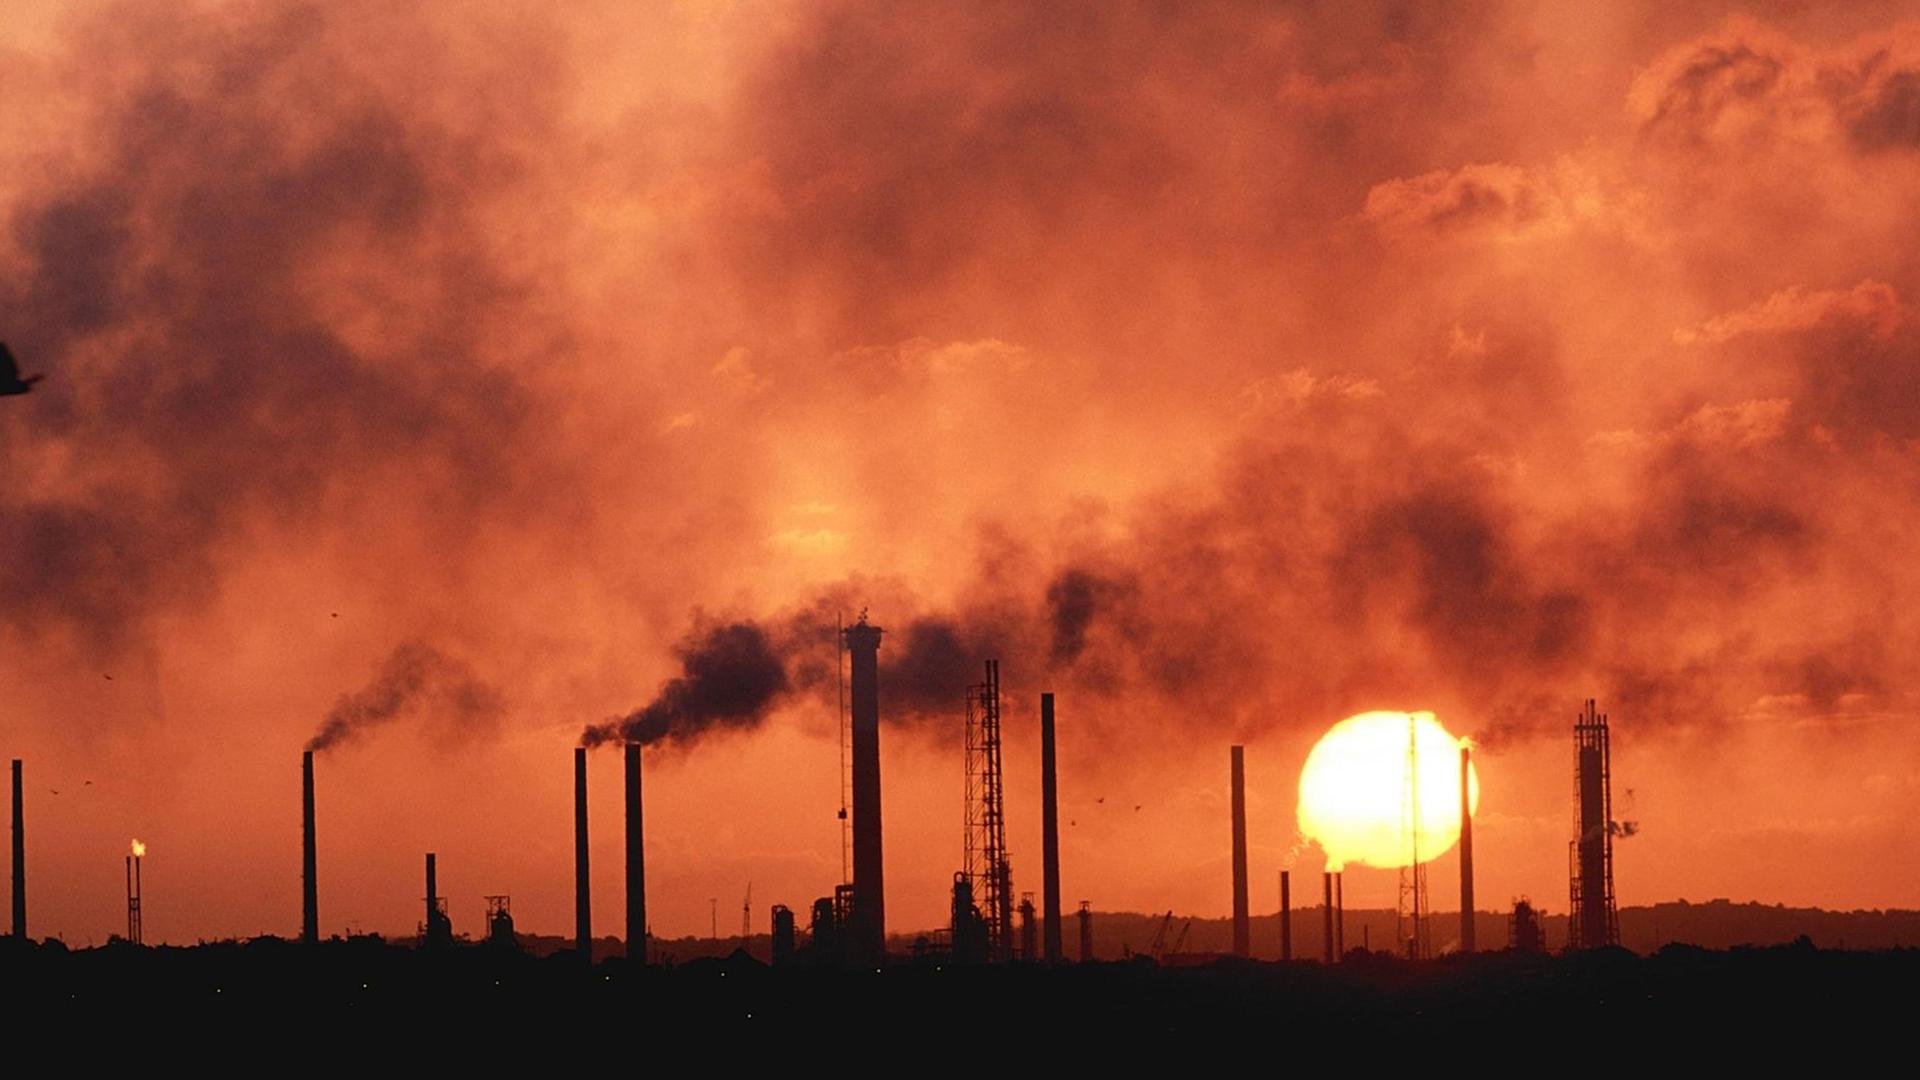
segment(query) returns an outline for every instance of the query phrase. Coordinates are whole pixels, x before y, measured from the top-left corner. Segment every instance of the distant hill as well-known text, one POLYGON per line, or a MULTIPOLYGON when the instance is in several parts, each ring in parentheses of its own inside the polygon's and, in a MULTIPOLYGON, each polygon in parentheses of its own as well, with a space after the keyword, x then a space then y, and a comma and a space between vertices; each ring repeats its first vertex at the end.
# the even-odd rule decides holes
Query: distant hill
MULTIPOLYGON (((1785 945, 1805 935, 1818 948, 1864 950, 1920 946, 1920 909, 1834 911, 1714 900, 1704 903, 1674 902, 1620 909, 1621 944, 1637 953, 1648 954, 1667 944, 1689 944, 1718 950, 1745 945, 1785 945)), ((1147 952, 1165 914, 1094 912, 1093 933, 1096 959, 1114 959, 1147 952)), ((1231 919, 1189 917, 1175 914, 1166 932, 1166 951, 1194 954, 1193 959, 1230 950, 1231 919)), ((654 958, 676 962, 727 955, 742 947, 764 961, 771 953, 767 934, 750 937, 654 939, 654 958)), ((1387 951, 1395 935, 1395 913, 1389 910, 1347 910, 1344 947, 1387 951)), ((1293 946, 1297 960, 1323 957, 1323 909, 1318 906, 1294 909, 1293 946)), ((1251 919, 1254 956, 1258 959, 1278 959, 1280 942, 1277 913, 1268 913, 1251 919)), ((1504 949, 1508 940, 1508 914, 1482 911, 1476 915, 1476 934, 1481 950, 1504 949)), ((1430 939, 1436 951, 1452 951, 1458 944, 1458 913, 1434 912, 1430 939)), ((521 934, 522 946, 540 956, 572 948, 571 937, 521 934)), ((1561 949, 1567 941, 1567 916, 1548 912, 1543 919, 1549 949, 1561 949)), ((1076 959, 1079 939, 1076 915, 1067 912, 1062 933, 1068 960, 1076 959)), ((623 955, 625 946, 617 937, 596 938, 596 958, 623 955)), ((909 953, 919 933, 891 935, 890 950, 909 953)))

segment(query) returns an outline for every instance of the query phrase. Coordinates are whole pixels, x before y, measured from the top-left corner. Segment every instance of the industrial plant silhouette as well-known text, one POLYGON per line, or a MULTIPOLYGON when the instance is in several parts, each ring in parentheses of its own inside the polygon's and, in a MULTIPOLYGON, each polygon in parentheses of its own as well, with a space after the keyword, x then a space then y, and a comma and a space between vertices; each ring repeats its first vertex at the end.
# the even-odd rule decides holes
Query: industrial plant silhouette
MULTIPOLYGON (((365 1017, 409 1015, 617 1016, 633 1007, 674 1033, 737 1031, 799 1036, 858 1014, 875 1041, 931 1039, 984 1007, 998 1038, 1091 1025, 1140 1035, 1223 1030, 1251 1037, 1277 1022, 1333 1039, 1391 1030, 1405 1037, 1498 1027, 1521 1041, 1600 1026, 1654 1039, 1731 1029, 1769 1018, 1853 1023, 1887 1010, 1917 966, 1912 949, 1819 949, 1804 931, 1790 943, 1709 950, 1683 940, 1701 925, 1672 910, 1630 911, 1625 921, 1644 956, 1621 947, 1623 919, 1614 898, 1608 718, 1589 700, 1577 718, 1568 915, 1552 918, 1521 897, 1503 914, 1474 906, 1468 748, 1459 749, 1461 903, 1456 944, 1436 955, 1420 865, 1411 866, 1398 910, 1347 912, 1341 872, 1322 874, 1320 905, 1294 910, 1292 870, 1278 869, 1280 909, 1270 916, 1251 913, 1243 747, 1229 747, 1231 918, 1217 920, 1102 912, 1079 900, 1074 954, 1065 950, 1059 845, 1056 697, 1039 697, 1042 899, 1018 892, 1006 844, 998 661, 986 661, 983 681, 965 689, 967 794, 962 866, 951 882, 951 924, 931 934, 890 934, 885 920, 879 739, 883 697, 877 658, 885 632, 864 617, 839 631, 848 675, 852 876, 805 907, 805 925, 787 903, 770 905, 767 935, 751 935, 751 909, 737 939, 654 941, 647 932, 642 744, 623 743, 626 919, 622 937, 595 937, 591 919, 586 745, 573 748, 577 923, 571 940, 521 932, 508 895, 486 896, 485 925, 457 934, 438 886, 436 853, 424 853, 424 905, 416 935, 389 940, 376 935, 323 936, 315 749, 301 754, 303 916, 297 941, 274 936, 185 947, 144 945, 141 932, 140 845, 128 856, 128 933, 99 949, 26 939, 24 762, 12 761, 12 935, 0 943, 0 979, 15 1015, 80 1015, 82 1009, 191 1007, 206 1016, 279 1012, 365 1017), (1665 913, 1670 939, 1649 944, 1642 916, 1665 913)), ((1790 915, 1759 931, 1779 937, 1790 915)))

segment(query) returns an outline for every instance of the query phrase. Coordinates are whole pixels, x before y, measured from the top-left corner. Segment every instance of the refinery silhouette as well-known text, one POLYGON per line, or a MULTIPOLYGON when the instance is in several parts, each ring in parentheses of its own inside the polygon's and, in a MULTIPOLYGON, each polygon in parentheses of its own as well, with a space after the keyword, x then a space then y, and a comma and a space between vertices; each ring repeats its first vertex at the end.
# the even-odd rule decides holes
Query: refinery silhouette
MULTIPOLYGON (((101 947, 28 940, 24 762, 12 761, 12 931, 0 945, 0 977, 17 1013, 78 1020, 81 1008, 191 1008, 254 1018, 282 1010, 347 1019, 496 1014, 555 1020, 639 1008, 679 1034, 739 1032, 797 1038, 856 1009, 877 1045, 914 1045, 976 1009, 993 1018, 991 1038, 1018 1038, 1094 1023, 1165 1036, 1207 1032, 1250 1039, 1278 1018, 1338 1038, 1389 1029, 1405 1037, 1505 1030, 1516 1044, 1562 1037, 1585 1026, 1619 1027, 1618 1046, 1700 1034, 1768 1017, 1849 1022, 1888 1006, 1881 989, 1913 969, 1911 950, 1857 947, 1920 932, 1920 918, 1856 919, 1721 903, 1618 910, 1615 900, 1609 718, 1588 700, 1574 720, 1573 806, 1566 913, 1551 913, 1520 897, 1503 912, 1474 905, 1470 747, 1457 749, 1459 910, 1434 911, 1417 852, 1404 867, 1398 908, 1347 911, 1342 871, 1322 872, 1317 905, 1294 905, 1294 871, 1251 866, 1246 845, 1246 764, 1242 746, 1228 747, 1230 918, 1111 912, 1079 899, 1068 938, 1060 875, 1056 741, 1064 724, 1052 692, 1038 700, 1042 834, 1039 900, 1015 878, 1007 848, 999 661, 986 661, 981 682, 964 688, 966 801, 949 925, 926 933, 891 931, 885 921, 879 740, 884 699, 878 657, 885 631, 862 618, 838 632, 845 662, 850 806, 843 809, 853 874, 807 905, 768 904, 761 934, 749 890, 737 935, 708 937, 658 940, 647 931, 642 741, 622 740, 626 922, 618 935, 596 936, 592 922, 586 744, 573 749, 576 923, 570 939, 516 927, 510 895, 486 895, 483 925, 455 930, 433 852, 424 853, 424 902, 415 934, 322 934, 322 867, 352 862, 352 851, 322 852, 318 827, 324 792, 312 744, 301 755, 300 933, 187 946, 148 945, 142 933, 142 842, 126 853, 127 931, 101 947), (1279 910, 1256 915, 1248 894, 1254 871, 1277 876, 1279 910)), ((1371 714, 1407 720, 1407 784, 1418 776, 1417 714, 1371 714)), ((1417 846, 1420 828, 1410 815, 1406 841, 1417 846)))

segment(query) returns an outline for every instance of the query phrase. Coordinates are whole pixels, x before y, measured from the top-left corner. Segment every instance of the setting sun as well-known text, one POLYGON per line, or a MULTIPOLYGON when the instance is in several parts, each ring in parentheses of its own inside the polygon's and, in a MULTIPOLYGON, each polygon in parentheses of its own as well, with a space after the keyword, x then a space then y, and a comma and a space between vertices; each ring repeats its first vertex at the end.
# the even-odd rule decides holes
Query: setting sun
MULTIPOLYGON (((1363 713, 1343 720, 1321 737, 1309 756, 1301 774, 1298 821, 1302 834, 1322 846, 1333 870, 1352 862, 1385 869, 1407 865, 1415 849, 1408 828, 1410 796, 1417 809, 1418 860, 1427 862, 1452 847, 1459 840, 1459 741, 1428 712, 1409 713, 1387 711, 1363 713), (1409 757, 1414 758, 1416 785, 1409 785, 1409 757)), ((1477 811, 1479 782, 1470 765, 1469 788, 1471 803, 1477 811)))

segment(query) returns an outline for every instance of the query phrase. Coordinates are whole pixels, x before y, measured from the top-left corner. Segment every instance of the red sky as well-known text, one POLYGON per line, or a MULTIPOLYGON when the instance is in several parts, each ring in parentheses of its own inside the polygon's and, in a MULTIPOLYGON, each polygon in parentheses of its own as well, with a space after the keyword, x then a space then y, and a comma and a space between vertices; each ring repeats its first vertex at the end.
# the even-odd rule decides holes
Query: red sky
MULTIPOLYGON (((338 703, 395 706, 321 755, 322 929, 412 930, 422 851, 435 850, 457 929, 477 930, 482 894, 510 893, 523 929, 570 929, 570 752, 584 726, 645 707, 714 627, 762 629, 787 681, 760 712, 649 756, 649 903, 657 935, 736 925, 741 894, 800 908, 840 878, 830 624, 866 604, 882 627, 888 910, 895 930, 939 925, 960 853, 960 693, 987 654, 1004 664, 1015 888, 1038 877, 1036 693, 1060 695, 1065 897, 1105 909, 1227 911, 1227 745, 1247 744, 1256 908, 1273 909, 1279 867, 1320 868, 1293 830, 1294 778, 1319 731, 1365 708, 1427 709, 1480 743, 1479 897, 1564 908, 1573 715, 1590 695, 1613 717, 1617 815, 1642 826, 1616 853, 1622 903, 1718 897, 1841 907, 1913 906, 1920 884, 1906 823, 1920 813, 1920 752, 1914 745, 1920 469, 1920 7, 1912 4, 568 4, 48 4, 25 0, 0 27, 0 334, 44 384, 0 407, 0 755, 27 759, 32 932, 84 943, 123 926, 119 854, 146 839, 149 941, 298 929, 298 752, 338 703)), ((594 756, 596 924, 619 929, 619 763, 594 756)), ((1389 874, 1351 870, 1349 905, 1391 905, 1389 874)))

